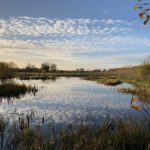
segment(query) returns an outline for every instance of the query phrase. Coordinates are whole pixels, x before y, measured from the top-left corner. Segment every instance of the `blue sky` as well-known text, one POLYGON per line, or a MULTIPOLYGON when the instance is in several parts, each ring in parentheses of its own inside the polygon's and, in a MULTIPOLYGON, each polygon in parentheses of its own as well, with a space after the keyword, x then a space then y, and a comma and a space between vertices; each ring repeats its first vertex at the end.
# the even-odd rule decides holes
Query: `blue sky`
POLYGON ((150 54, 150 25, 144 26, 138 16, 138 12, 133 11, 133 7, 137 2, 133 0, 112 0, 114 1, 106 0, 12 0, 0 0, 0 61, 14 61, 20 66, 25 66, 28 62, 38 66, 43 62, 57 63, 60 69, 75 69, 81 67, 92 69, 99 68, 103 69, 123 66, 128 65, 135 65, 140 63, 150 54))

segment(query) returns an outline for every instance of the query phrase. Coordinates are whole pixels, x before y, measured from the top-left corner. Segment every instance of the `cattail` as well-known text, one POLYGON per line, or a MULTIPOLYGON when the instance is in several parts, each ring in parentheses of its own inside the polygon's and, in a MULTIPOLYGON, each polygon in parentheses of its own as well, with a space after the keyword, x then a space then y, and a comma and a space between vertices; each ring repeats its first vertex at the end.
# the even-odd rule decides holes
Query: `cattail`
POLYGON ((45 118, 43 116, 42 121, 42 126, 44 124, 45 118))
POLYGON ((30 117, 31 116, 27 115, 26 114, 27 122, 28 128, 30 124, 30 117))

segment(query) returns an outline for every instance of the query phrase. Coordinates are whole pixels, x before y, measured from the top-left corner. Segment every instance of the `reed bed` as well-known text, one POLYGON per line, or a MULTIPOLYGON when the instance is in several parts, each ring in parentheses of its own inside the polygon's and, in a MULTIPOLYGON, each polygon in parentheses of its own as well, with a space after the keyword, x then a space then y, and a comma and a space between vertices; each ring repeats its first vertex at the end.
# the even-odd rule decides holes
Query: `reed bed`
POLYGON ((118 85, 122 83, 123 82, 118 79, 107 79, 103 78, 105 79, 100 79, 99 78, 98 83, 102 83, 102 84, 110 86, 114 86, 118 85))
POLYGON ((136 87, 132 89, 130 88, 122 88, 118 89, 118 92, 130 94, 135 95, 139 96, 138 97, 141 101, 145 101, 149 102, 150 100, 150 88, 148 87, 136 87))
POLYGON ((0 97, 3 98, 12 98, 10 97, 19 98, 21 96, 26 94, 27 93, 35 93, 39 90, 34 86, 27 86, 24 84, 19 84, 12 82, 10 83, 5 83, 0 85, 0 97))
POLYGON ((147 149, 149 143, 150 135, 150 125, 146 128, 143 127, 142 123, 132 124, 128 122, 126 124, 123 120, 109 121, 105 122, 100 125, 98 125, 93 128, 90 126, 82 124, 77 127, 71 126, 71 125, 57 133, 53 126, 49 126, 46 130, 46 134, 44 134, 42 126, 36 126, 35 128, 31 128, 28 124, 26 120, 20 120, 19 124, 15 123, 7 130, 7 125, 1 118, 0 123, 0 127, 1 149, 10 150, 8 149, 15 150, 71 150, 109 150, 143 150, 147 149))

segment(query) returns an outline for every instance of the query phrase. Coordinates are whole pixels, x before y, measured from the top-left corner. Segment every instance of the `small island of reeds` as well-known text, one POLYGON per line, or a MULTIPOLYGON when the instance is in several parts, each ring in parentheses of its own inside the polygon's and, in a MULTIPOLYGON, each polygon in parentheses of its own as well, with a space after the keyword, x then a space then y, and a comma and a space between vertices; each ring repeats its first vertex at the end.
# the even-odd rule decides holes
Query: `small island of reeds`
POLYGON ((39 90, 34 86, 30 86, 30 85, 28 86, 24 84, 18 84, 14 82, 10 82, 12 83, 5 83, 0 85, 0 97, 3 98, 12 98, 10 97, 19 98, 21 96, 26 94, 27 93, 35 93, 39 90))

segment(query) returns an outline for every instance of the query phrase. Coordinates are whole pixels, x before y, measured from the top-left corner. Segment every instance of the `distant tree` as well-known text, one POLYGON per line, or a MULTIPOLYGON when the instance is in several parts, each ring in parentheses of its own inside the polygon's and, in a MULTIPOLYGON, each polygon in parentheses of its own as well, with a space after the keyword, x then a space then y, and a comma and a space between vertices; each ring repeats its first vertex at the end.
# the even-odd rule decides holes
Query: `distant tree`
POLYGON ((56 72, 57 68, 57 65, 55 64, 50 64, 49 68, 50 66, 49 70, 50 69, 51 72, 56 72))
POLYGON ((41 66, 41 70, 44 72, 48 72, 50 69, 50 67, 48 63, 43 63, 41 66))
POLYGON ((84 72, 86 70, 84 68, 80 68, 75 70, 78 72, 84 72))
POLYGON ((93 69, 95 70, 91 70, 94 72, 101 72, 101 69, 93 69))
POLYGON ((10 68, 14 69, 15 71, 18 67, 14 62, 10 62, 9 64, 10 68))
POLYGON ((34 72, 37 68, 33 65, 29 63, 29 65, 28 63, 24 70, 27 72, 34 72))
POLYGON ((134 6, 134 10, 140 10, 139 15, 139 16, 143 21, 144 19, 144 25, 146 25, 150 19, 150 12, 149 14, 150 11, 150 7, 149 9, 150 3, 146 2, 144 1, 146 0, 137 0, 137 4, 134 6))
POLYGON ((106 72, 106 69, 103 69, 103 72, 106 72))
POLYGON ((79 70, 80 72, 84 72, 86 70, 84 68, 80 68, 79 70))

